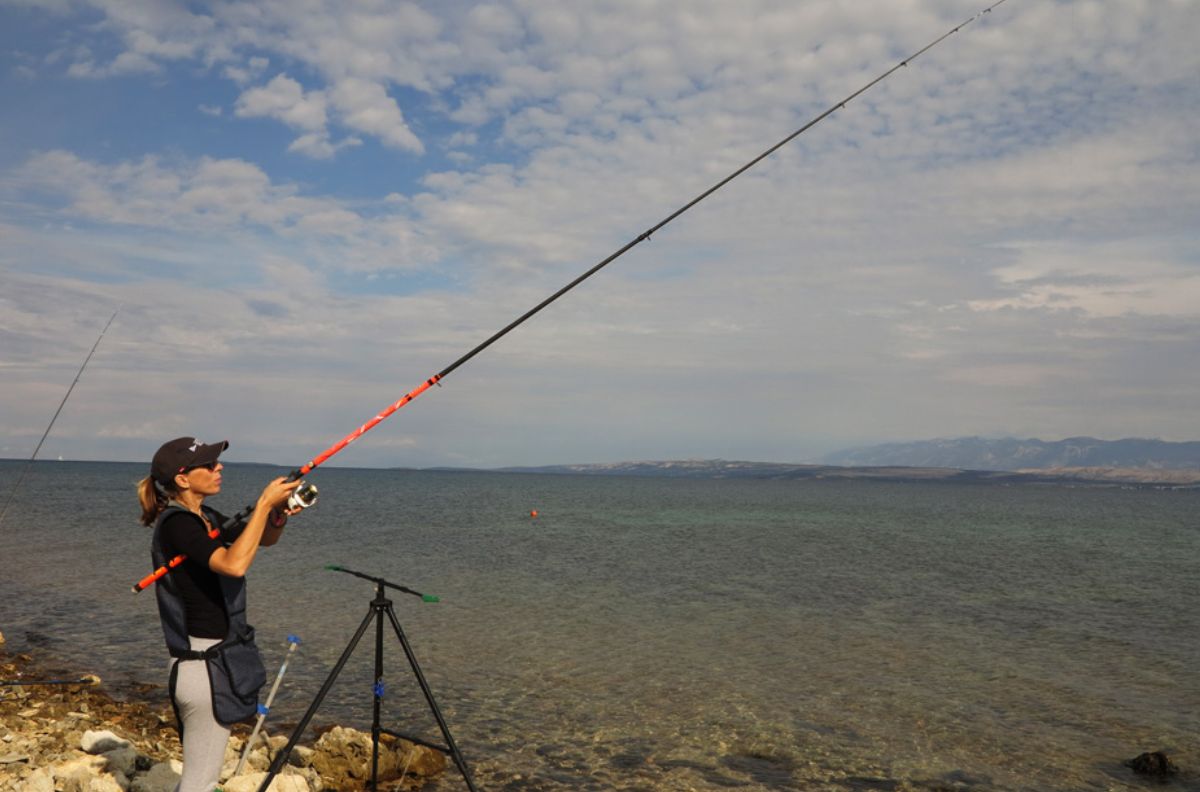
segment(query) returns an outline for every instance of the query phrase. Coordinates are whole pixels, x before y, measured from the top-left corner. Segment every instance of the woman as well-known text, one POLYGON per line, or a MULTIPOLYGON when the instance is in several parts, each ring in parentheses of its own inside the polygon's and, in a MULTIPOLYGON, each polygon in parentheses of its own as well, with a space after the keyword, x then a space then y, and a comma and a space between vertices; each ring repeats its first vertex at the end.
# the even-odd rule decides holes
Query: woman
POLYGON ((204 444, 189 436, 165 443, 153 457, 150 474, 137 485, 143 524, 154 527, 152 557, 156 569, 182 554, 187 559, 156 584, 159 613, 172 662, 169 687, 183 742, 183 775, 176 792, 209 792, 217 784, 232 723, 255 715, 258 690, 265 681, 265 671, 253 641, 253 629, 245 622, 245 576, 259 548, 278 542, 289 513, 284 506, 300 482, 276 478, 265 487, 245 525, 226 525, 227 518, 204 504, 205 499, 220 492, 223 466, 218 459, 229 443, 204 444))

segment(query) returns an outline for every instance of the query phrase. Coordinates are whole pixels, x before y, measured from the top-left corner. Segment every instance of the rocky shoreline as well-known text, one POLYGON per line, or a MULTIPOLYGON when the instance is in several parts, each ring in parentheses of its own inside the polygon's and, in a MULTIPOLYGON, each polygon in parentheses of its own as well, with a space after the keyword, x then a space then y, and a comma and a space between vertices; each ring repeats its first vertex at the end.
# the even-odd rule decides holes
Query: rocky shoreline
MULTIPOLYGON (((7 654, 0 634, 0 792, 171 792, 178 781, 182 752, 171 707, 162 686, 132 684, 113 690, 94 675, 71 675, 28 654, 7 654)), ((298 745, 269 789, 273 792, 315 792, 362 789, 370 774, 371 735, 338 726, 328 726, 321 730, 314 743, 298 745)), ((414 790, 445 770, 446 762, 441 753, 386 736, 381 743, 379 778, 381 790, 414 790)), ((222 774, 222 792, 255 792, 264 780, 272 752, 287 744, 285 735, 259 739, 238 776, 233 774, 253 724, 235 725, 222 774)))

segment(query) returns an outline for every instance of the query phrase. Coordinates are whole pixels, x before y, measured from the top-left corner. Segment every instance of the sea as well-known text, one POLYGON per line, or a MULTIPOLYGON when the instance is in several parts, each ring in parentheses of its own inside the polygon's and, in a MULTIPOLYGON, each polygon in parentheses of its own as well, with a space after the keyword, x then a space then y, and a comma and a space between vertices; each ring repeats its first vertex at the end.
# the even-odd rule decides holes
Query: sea
MULTIPOLYGON (((250 615, 272 678, 286 654, 289 634, 300 638, 265 726, 284 735, 311 709, 310 728, 339 724, 370 730, 377 648, 382 656, 382 728, 444 743, 420 677, 482 790, 1200 790, 1200 490, 844 480, 744 480, 323 468, 309 476, 321 493, 317 504, 291 520, 280 543, 261 551, 249 573, 250 615), (1124 762, 1146 751, 1165 751, 1181 772, 1166 783, 1142 781, 1124 762), (414 656, 411 663, 385 609, 373 607, 378 584, 344 570, 386 580, 385 594, 414 656)), ((134 595, 130 586, 150 571, 149 530, 139 525, 134 487, 146 464, 38 461, 30 467, 0 528, 0 627, 10 652, 29 651, 79 673, 95 673, 115 689, 165 683, 167 662, 152 591, 134 595)), ((283 468, 229 464, 224 491, 209 504, 232 515, 283 468)), ((8 498, 25 462, 0 462, 0 498, 8 498)), ((433 790, 466 788, 452 764, 433 790)))

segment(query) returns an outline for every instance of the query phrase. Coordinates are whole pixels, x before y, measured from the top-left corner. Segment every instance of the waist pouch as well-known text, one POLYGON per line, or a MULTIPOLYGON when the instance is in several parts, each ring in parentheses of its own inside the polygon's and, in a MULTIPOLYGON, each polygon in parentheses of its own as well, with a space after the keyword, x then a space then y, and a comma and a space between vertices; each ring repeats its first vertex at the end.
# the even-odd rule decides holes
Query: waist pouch
POLYGON ((207 661, 212 690, 214 715, 218 721, 225 725, 241 721, 257 714, 258 693, 266 681, 267 673, 259 651, 253 641, 254 633, 253 628, 247 628, 249 632, 248 638, 235 643, 218 645, 217 657, 207 661))
MULTIPOLYGON (((257 714, 258 692, 266 682, 267 674, 258 649, 254 642, 254 628, 246 626, 241 635, 222 642, 202 652, 188 651, 172 653, 180 660, 205 660, 210 683, 214 717, 220 723, 227 726, 246 720, 257 714)), ((174 700, 174 679, 177 671, 173 667, 171 690, 174 700)))

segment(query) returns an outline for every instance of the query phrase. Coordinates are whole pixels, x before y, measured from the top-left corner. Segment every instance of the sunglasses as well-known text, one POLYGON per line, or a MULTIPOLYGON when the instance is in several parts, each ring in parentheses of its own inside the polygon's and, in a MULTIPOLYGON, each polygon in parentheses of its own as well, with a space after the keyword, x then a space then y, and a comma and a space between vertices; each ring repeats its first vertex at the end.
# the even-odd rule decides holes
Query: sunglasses
POLYGON ((181 469, 181 473, 186 473, 196 469, 202 468, 207 470, 210 472, 214 472, 220 463, 216 461, 209 462, 191 466, 181 469))

